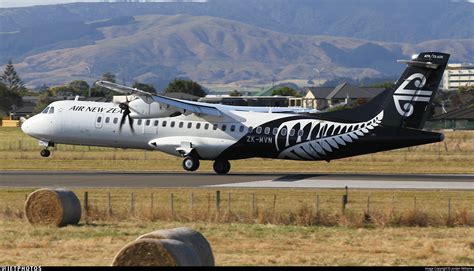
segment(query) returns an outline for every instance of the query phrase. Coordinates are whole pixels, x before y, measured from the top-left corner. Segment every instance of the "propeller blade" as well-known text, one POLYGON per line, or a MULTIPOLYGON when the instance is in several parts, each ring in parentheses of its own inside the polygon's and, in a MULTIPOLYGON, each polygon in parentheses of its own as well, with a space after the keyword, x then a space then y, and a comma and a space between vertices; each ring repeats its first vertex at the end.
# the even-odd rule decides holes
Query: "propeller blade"
POLYGON ((126 116, 127 116, 124 111, 124 114, 122 116, 119 127, 119 132, 121 132, 123 124, 124 124, 126 120, 126 116))
POLYGON ((133 134, 134 132, 133 123, 133 119, 131 118, 129 114, 130 114, 130 113, 126 116, 128 116, 129 123, 131 131, 132 131, 133 134))
POLYGON ((134 132, 133 124, 133 120, 130 116, 131 113, 130 108, 128 104, 129 103, 128 98, 128 96, 126 96, 126 102, 122 103, 119 104, 119 108, 122 109, 123 113, 120 123, 119 130, 120 133, 122 129, 122 127, 125 123, 126 119, 128 118, 130 128, 133 134, 134 132))

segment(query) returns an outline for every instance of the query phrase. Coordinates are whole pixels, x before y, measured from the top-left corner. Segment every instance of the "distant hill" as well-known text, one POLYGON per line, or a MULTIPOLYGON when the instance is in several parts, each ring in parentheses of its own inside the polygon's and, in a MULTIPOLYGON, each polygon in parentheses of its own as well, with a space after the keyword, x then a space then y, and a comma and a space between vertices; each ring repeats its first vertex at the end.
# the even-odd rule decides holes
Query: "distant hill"
POLYGON ((144 15, 171 15, 186 14, 194 16, 209 16, 233 20, 283 33, 310 35, 326 35, 380 41, 415 43, 428 40, 449 39, 465 39, 474 37, 474 3, 462 0, 399 0, 395 1, 381 0, 270 0, 211 0, 205 3, 191 3, 187 2, 161 3, 83 3, 0 9, 0 32, 10 32, 41 25, 86 22, 121 17, 144 15))
POLYGON ((23 31, 1 35, 20 35, 22 43, 14 38, 4 39, 11 45, 2 47, 2 57, 11 54, 17 56, 14 62, 23 79, 30 85, 57 84, 79 79, 94 81, 104 73, 109 71, 115 73, 119 81, 131 83, 136 80, 155 84, 159 88, 176 76, 188 77, 201 82, 225 83, 230 82, 250 82, 255 83, 270 82, 274 79, 315 79, 315 67, 322 69, 321 77, 330 78, 342 76, 359 78, 363 77, 398 74, 404 67, 395 63, 396 59, 405 58, 416 52, 434 50, 439 50, 453 54, 452 61, 474 61, 474 39, 444 40, 427 41, 415 44, 379 42, 340 37, 295 35, 277 32, 230 20, 206 16, 177 15, 173 16, 148 15, 132 17, 116 17, 115 19, 65 23, 57 26, 57 30, 49 34, 50 25, 31 27, 29 31, 23 31), (59 35, 63 31, 68 35, 59 35), (30 45, 29 40, 36 42, 30 45))

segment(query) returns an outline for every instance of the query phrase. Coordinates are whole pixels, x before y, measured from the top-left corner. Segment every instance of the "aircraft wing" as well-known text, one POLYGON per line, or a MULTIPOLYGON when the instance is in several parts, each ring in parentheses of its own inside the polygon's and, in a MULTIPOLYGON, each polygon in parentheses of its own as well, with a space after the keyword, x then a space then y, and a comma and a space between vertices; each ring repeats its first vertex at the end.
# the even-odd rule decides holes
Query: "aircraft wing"
POLYGON ((121 85, 106 81, 97 81, 96 85, 118 92, 128 95, 134 94, 135 95, 149 97, 156 102, 185 110, 194 113, 215 116, 220 116, 227 115, 234 118, 237 117, 229 111, 259 112, 264 113, 315 113, 317 110, 309 109, 282 107, 272 107, 274 108, 265 107, 234 106, 218 104, 213 104, 198 102, 180 100, 171 98, 157 94, 146 92, 142 90, 121 85))
POLYGON ((118 92, 128 95, 134 94, 134 95, 150 97, 150 98, 159 103, 164 104, 199 114, 202 114, 216 116, 223 116, 222 112, 213 105, 211 104, 201 103, 189 101, 185 101, 171 98, 156 94, 149 93, 138 89, 120 85, 106 81, 97 81, 96 85, 118 92))

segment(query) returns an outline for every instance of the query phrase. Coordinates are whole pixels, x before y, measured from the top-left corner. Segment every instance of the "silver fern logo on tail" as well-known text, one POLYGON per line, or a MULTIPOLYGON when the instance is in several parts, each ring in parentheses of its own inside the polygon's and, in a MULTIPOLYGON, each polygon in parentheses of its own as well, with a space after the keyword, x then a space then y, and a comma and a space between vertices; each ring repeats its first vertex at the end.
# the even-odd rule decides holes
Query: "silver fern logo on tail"
POLYGON ((425 86, 426 82, 426 78, 423 74, 419 73, 415 73, 406 79, 399 87, 395 92, 393 96, 394 102, 398 113, 402 116, 406 117, 410 117, 414 112, 414 102, 429 102, 433 91, 420 90, 425 86), (414 87, 416 89, 410 89, 414 87))
POLYGON ((380 125, 384 115, 382 110, 376 117, 368 121, 356 123, 341 123, 308 119, 297 120, 285 122, 280 125, 277 137, 283 135, 284 142, 275 140, 277 150, 280 151, 279 158, 285 159, 306 160, 319 160, 328 154, 336 150, 340 149, 366 135, 376 127, 380 125))

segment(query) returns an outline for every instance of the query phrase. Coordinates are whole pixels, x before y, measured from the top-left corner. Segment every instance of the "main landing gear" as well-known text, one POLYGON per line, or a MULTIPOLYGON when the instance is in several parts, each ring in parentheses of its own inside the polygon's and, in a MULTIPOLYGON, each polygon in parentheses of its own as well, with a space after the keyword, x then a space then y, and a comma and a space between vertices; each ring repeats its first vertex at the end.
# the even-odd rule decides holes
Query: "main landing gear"
POLYGON ((187 171, 195 171, 199 168, 200 164, 199 159, 196 157, 191 155, 185 157, 182 164, 184 169, 187 171))
MULTIPOLYGON (((199 168, 200 164, 200 163, 199 159, 195 156, 191 155, 185 157, 182 163, 183 168, 187 171, 191 171, 189 172, 195 171, 199 168)), ((227 174, 230 170, 231 166, 228 160, 216 160, 215 162, 214 160, 213 168, 216 173, 222 175, 227 174)))
POLYGON ((228 160, 216 160, 215 162, 214 160, 213 168, 216 173, 222 175, 227 174, 230 170, 231 166, 228 160))

